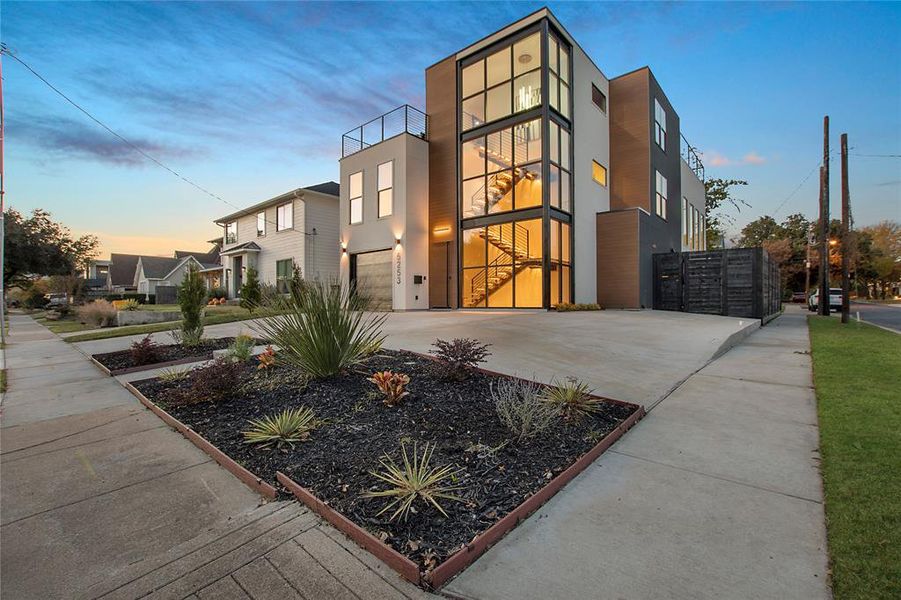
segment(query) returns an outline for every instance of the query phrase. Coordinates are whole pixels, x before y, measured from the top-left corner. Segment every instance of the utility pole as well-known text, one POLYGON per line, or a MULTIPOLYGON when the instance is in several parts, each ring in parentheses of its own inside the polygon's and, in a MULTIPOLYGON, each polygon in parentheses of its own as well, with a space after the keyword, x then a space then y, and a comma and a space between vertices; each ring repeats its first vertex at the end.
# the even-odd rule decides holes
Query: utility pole
POLYGON ((829 261, 829 118, 827 114, 824 118, 824 141, 824 147, 823 164, 821 168, 820 201, 820 230, 819 234, 820 260, 818 314, 822 316, 828 316, 830 312, 829 281, 830 268, 829 261))
POLYGON ((808 227, 807 236, 805 270, 805 302, 809 301, 810 293, 810 279, 811 257, 811 247, 815 242, 815 233, 814 226, 811 222, 808 227))
POLYGON ((841 182, 842 204, 841 208, 842 216, 841 246, 842 290, 842 302, 841 323, 848 323, 850 308, 850 289, 849 266, 850 244, 850 224, 849 220, 850 214, 850 205, 848 174, 848 150, 847 133, 841 133, 841 182))
POLYGON ((4 195, 5 191, 4 184, 4 126, 3 105, 2 82, 2 53, 0 53, 0 341, 5 349, 6 335, 6 324, 5 287, 4 283, 5 273, 5 206, 4 195))

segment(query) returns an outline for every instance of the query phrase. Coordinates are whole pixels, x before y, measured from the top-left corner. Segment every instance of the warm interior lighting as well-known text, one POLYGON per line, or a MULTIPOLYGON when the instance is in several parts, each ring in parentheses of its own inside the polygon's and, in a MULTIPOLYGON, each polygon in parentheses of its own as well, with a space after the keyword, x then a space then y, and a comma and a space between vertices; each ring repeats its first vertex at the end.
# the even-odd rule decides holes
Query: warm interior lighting
POLYGON ((829 244, 833 246, 837 244, 838 244, 838 240, 834 239, 830 239, 829 242, 829 244))
POLYGON ((441 227, 437 227, 433 229, 433 233, 437 235, 448 233, 450 232, 451 228, 448 226, 443 226, 441 227))

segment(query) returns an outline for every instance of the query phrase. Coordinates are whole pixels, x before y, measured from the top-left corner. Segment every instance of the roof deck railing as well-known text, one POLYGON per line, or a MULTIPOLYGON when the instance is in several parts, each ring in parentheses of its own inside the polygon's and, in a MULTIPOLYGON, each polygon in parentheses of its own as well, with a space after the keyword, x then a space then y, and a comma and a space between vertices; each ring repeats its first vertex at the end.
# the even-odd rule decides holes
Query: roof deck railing
POLYGON ((701 181, 701 182, 705 182, 705 169, 697 151, 697 148, 692 146, 680 132, 681 141, 680 146, 680 154, 683 159, 701 181))
POLYGON ((342 158, 346 157, 360 151, 405 132, 425 140, 428 140, 428 115, 412 106, 404 104, 342 135, 342 158))

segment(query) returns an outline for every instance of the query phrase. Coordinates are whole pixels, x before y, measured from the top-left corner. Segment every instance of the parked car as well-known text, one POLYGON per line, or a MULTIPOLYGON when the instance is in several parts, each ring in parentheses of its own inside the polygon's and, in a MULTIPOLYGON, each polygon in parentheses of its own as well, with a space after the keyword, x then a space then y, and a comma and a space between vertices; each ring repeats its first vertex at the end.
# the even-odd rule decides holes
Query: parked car
POLYGON ((64 306, 68 306, 69 302, 67 293, 48 293, 44 296, 47 301, 46 307, 51 309, 60 307, 64 306))
MULTIPOLYGON (((842 304, 842 288, 830 288, 829 292, 829 301, 830 309, 835 310, 841 310, 842 304)), ((815 312, 818 308, 819 302, 819 292, 818 290, 812 294, 808 300, 808 309, 815 312)))
POLYGON ((805 303, 807 300, 807 294, 803 291, 796 291, 792 294, 791 301, 793 303, 805 303))

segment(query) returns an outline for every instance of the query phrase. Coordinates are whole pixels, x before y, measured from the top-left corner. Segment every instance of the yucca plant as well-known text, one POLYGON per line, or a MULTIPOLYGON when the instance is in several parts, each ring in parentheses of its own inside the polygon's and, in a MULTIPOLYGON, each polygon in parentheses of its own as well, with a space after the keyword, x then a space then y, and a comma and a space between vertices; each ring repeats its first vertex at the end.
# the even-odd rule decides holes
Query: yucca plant
POLYGON ((592 390, 584 383, 573 377, 569 377, 562 383, 553 385, 545 390, 542 396, 543 401, 556 407, 560 414, 567 420, 577 421, 599 409, 601 400, 590 395, 592 390))
POLYGON ((448 516, 439 503, 439 499, 463 501, 463 499, 451 493, 462 489, 462 486, 448 485, 448 482, 453 482, 462 471, 449 465, 435 467, 430 465, 434 446, 427 443, 421 457, 414 442, 412 463, 408 455, 406 445, 401 443, 402 465, 398 465, 387 453, 380 461, 382 472, 370 471, 371 475, 389 485, 388 489, 364 492, 362 497, 384 497, 392 499, 376 514, 380 515, 397 506, 388 521, 392 521, 400 515, 405 522, 410 512, 416 513, 414 503, 418 501, 433 506, 443 515, 448 516))
POLYGON ((188 378, 191 369, 178 369, 173 367, 162 371, 158 376, 159 380, 170 383, 182 381, 188 378))
POLYGON ((410 381, 410 377, 404 374, 387 370, 374 373, 368 380, 376 385, 383 396, 383 402, 389 406, 394 406, 410 393, 404 389, 410 381))
POLYGON ((258 444, 262 447, 276 446, 278 449, 285 445, 292 446, 296 443, 308 441, 310 434, 319 424, 312 409, 305 407, 301 407, 294 409, 288 409, 280 413, 249 421, 251 428, 243 432, 246 444, 258 444))
POLYGON ((320 283, 296 287, 292 286, 287 295, 271 299, 263 312, 265 316, 254 326, 262 335, 280 347, 280 361, 299 368, 314 378, 328 377, 360 362, 386 339, 381 329, 388 315, 366 313, 364 303, 343 286, 320 283))

